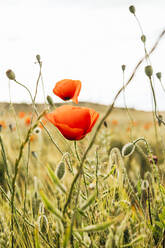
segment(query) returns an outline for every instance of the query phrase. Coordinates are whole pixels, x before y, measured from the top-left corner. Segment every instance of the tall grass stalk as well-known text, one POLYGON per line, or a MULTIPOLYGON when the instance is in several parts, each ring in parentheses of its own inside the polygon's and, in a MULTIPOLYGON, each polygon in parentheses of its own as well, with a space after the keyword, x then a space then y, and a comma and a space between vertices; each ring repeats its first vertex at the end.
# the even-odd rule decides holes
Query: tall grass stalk
MULTIPOLYGON (((63 213, 65 213, 68 206, 71 200, 74 187, 74 186, 82 172, 83 165, 88 153, 92 147, 94 143, 98 133, 102 125, 108 116, 109 116, 113 109, 116 101, 121 92, 128 86, 134 77, 137 70, 142 63, 146 57, 146 54, 137 64, 134 69, 131 75, 128 80, 122 88, 116 94, 112 103, 108 108, 102 119, 100 121, 92 138, 82 158, 79 169, 72 182, 68 196, 65 204, 63 209, 63 213)), ((165 34, 165 30, 163 30, 163 31, 158 38, 155 43, 151 50, 150 49, 149 55, 153 53, 159 43, 159 42, 164 35, 165 34)))

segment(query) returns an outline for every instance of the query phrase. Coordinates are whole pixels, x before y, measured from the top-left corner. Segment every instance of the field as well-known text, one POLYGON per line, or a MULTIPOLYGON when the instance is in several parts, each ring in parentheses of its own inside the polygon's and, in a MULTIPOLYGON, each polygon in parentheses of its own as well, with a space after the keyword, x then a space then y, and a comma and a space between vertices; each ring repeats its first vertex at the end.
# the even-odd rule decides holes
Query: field
MULTIPOLYGON (((102 117, 106 111, 107 106, 89 103, 79 103, 79 105, 95 109, 100 115, 99 119, 92 131, 83 139, 79 141, 70 141, 64 138, 55 126, 41 118, 46 130, 42 126, 37 120, 32 107, 26 104, 15 104, 1 103, 0 108, 0 123, 1 127, 0 140, 1 151, 0 172, 0 248, 11 247, 11 241, 13 247, 22 248, 27 247, 44 248, 51 247, 58 248, 62 247, 111 248, 125 247, 136 248, 165 247, 165 148, 164 137, 165 133, 163 125, 158 123, 153 113, 127 109, 114 108, 109 116, 98 131, 96 138, 83 162, 83 166, 78 178, 75 180, 78 171, 82 164, 82 160, 86 151, 102 117), (125 147, 125 145, 138 139, 137 144, 125 147), (30 120, 32 116, 35 127, 31 126, 30 120), (16 174, 15 186, 13 183, 13 179, 16 174), (32 127, 32 131, 28 137, 28 132, 32 127), (15 192, 13 198, 13 187, 15 192)), ((40 113, 48 106, 35 105, 40 113)), ((165 113, 160 113, 164 117, 165 113)))
MULTIPOLYGON (((80 80, 64 79, 55 83, 54 89, 48 89, 64 101, 60 104, 55 104, 53 99, 46 93, 42 75, 43 62, 40 55, 36 55, 34 64, 38 67, 38 74, 36 82, 32 87, 16 79, 22 77, 9 68, 6 72, 9 83, 1 87, 8 87, 10 103, 0 103, 0 248, 125 248, 165 248, 165 128, 165 112, 158 112, 156 93, 158 89, 165 91, 161 72, 154 73, 151 63, 150 56, 156 49, 165 33, 163 29, 149 50, 140 20, 136 14, 136 10, 133 5, 129 7, 130 14, 134 17, 141 33, 139 41, 144 49, 143 57, 137 63, 126 81, 125 76, 126 65, 121 65, 122 84, 111 100, 109 106, 85 102, 79 102, 78 98, 83 85, 80 80), (153 112, 145 112, 127 108, 125 90, 132 81, 137 71, 142 64, 143 71, 151 91, 153 112), (16 104, 12 102, 12 88, 10 83, 22 88, 31 100, 31 104, 16 104), (120 94, 123 94, 124 108, 115 108, 116 100, 120 94), (161 85, 155 92, 154 74, 161 85), (40 93, 43 104, 37 104, 37 98, 40 93)), ((102 56, 104 44, 99 45, 99 49, 91 53, 94 60, 102 61, 97 69, 86 56, 88 49, 83 50, 83 56, 79 56, 81 44, 76 48, 73 41, 77 40, 77 32, 75 38, 67 29, 68 35, 60 27, 57 35, 55 27, 56 42, 63 32, 65 39, 59 42, 59 49, 60 60, 56 53, 52 61, 62 62, 60 70, 65 74, 58 73, 55 63, 49 69, 53 71, 53 80, 60 75, 65 78, 68 73, 63 63, 66 58, 75 70, 75 63, 83 73, 85 63, 90 74, 107 66, 109 74, 109 62, 104 61, 102 56), (73 48, 69 45, 69 57, 61 52, 69 40, 73 43, 73 48), (85 58, 83 64, 79 64, 83 57, 85 58), (86 64, 88 59, 91 65, 86 64), (75 60, 73 65, 71 59, 75 60)), ((18 58, 21 73, 29 74, 24 62, 26 57, 23 52, 23 60, 18 58)), ((118 61, 117 55, 118 45, 122 40, 115 47, 115 57, 109 59, 118 61)), ((64 23, 68 22, 66 15, 62 14, 58 26, 64 18, 64 23)), ((92 36, 92 50, 97 39, 92 36)), ((95 95, 93 84, 92 92, 85 92, 95 95)), ((46 54, 49 44, 45 42, 46 54)), ((14 93, 18 96, 19 92, 17 87, 14 93)), ((77 31, 83 31, 82 29, 77 25, 77 31)), ((39 27, 34 31, 38 36, 39 27)), ((42 37, 47 34, 42 29, 42 37)), ((82 40, 83 34, 82 32, 78 41, 82 40)), ((97 37, 105 36, 97 32, 97 37)), ((88 40, 85 35, 85 41, 88 47, 88 40)), ((51 50, 52 55, 55 44, 50 40, 54 46, 51 50)), ((154 36, 156 27, 150 36, 154 36)), ((35 50, 32 41, 31 50, 35 50)), ((115 33, 121 32, 115 28, 115 33)), ((14 61, 12 67, 17 67, 14 61)), ((112 78, 113 83, 118 79, 112 78)), ((145 19, 150 11, 146 12, 145 19)), ((107 9, 103 7, 101 12, 107 9)), ((9 55, 13 56, 9 49, 9 55)), ((26 24, 24 29, 27 33, 26 24)), ((76 17, 74 24, 78 21, 76 17)), ((54 27, 49 29, 54 31, 54 27)), ((71 15, 69 11, 69 20, 71 15)), ((113 87, 112 83, 109 87, 113 87)), ((113 88, 109 89, 113 92, 113 88)))

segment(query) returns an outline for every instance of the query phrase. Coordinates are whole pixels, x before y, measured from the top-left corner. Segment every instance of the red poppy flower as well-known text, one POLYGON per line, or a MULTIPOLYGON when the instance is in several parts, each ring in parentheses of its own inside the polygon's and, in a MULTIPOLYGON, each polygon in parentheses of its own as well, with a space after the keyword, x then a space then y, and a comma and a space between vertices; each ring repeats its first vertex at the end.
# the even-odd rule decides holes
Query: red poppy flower
POLYGON ((31 121, 31 119, 32 118, 28 117, 25 119, 25 123, 27 126, 30 125, 31 121))
POLYGON ((25 116, 25 112, 19 112, 18 116, 20 117, 18 118, 24 118, 25 116))
POLYGON ((71 140, 81 140, 85 135, 91 131, 99 116, 99 115, 95 110, 88 108, 78 107, 67 105, 63 105, 52 112, 46 115, 46 118, 56 126, 66 139, 71 140))
POLYGON ((6 122, 2 120, 1 122, 0 120, 0 126, 4 128, 6 128, 6 122))
POLYGON ((118 121, 116 120, 112 120, 112 125, 117 126, 118 125, 118 121))
POLYGON ((56 83, 56 84, 53 90, 53 93, 65 101, 68 100, 72 99, 73 102, 78 103, 78 98, 81 88, 81 81, 77 80, 65 79, 56 83))

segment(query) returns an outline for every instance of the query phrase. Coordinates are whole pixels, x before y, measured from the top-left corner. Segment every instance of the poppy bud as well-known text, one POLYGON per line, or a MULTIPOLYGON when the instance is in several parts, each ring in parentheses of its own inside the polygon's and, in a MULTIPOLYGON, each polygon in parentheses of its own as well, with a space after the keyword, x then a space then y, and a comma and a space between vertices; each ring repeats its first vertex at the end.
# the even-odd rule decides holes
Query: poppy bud
POLYGON ((133 14, 135 14, 135 10, 136 11, 134 6, 132 4, 129 8, 129 11, 133 14))
POLYGON ((148 180, 142 180, 141 189, 143 190, 147 190, 149 188, 149 184, 148 180))
POLYGON ((145 74, 150 78, 152 76, 153 72, 152 66, 149 65, 145 67, 145 74))
POLYGON ((50 106, 53 107, 54 105, 53 101, 51 97, 52 96, 47 95, 47 100, 50 106))
POLYGON ((11 80, 15 80, 15 73, 11 70, 10 69, 6 71, 6 73, 7 77, 11 80))
POLYGON ((64 162, 60 162, 57 168, 57 169, 56 173, 58 178, 61 179, 62 179, 65 173, 65 163, 64 162))
POLYGON ((161 80, 161 72, 157 72, 159 73, 156 73, 157 78, 160 80, 161 80))
POLYGON ((125 145, 124 146, 122 149, 122 156, 124 157, 129 156, 133 153, 135 149, 135 145, 133 143, 129 143, 125 145))
POLYGON ((122 65, 121 67, 123 72, 125 71, 126 65, 122 65))
POLYGON ((144 44, 146 41, 146 36, 144 35, 141 36, 141 40, 144 44))
POLYGON ((41 63, 41 60, 39 59, 41 59, 40 55, 36 55, 36 58, 39 64, 41 63))

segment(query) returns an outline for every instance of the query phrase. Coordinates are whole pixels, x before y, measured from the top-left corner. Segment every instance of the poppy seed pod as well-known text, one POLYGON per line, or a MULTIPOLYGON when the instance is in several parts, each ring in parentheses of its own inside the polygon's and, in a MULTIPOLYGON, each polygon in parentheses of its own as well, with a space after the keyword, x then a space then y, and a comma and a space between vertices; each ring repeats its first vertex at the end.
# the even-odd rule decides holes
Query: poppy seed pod
POLYGON ((135 8, 132 4, 129 8, 129 11, 133 14, 135 14, 136 9, 135 8))
POLYGON ((149 65, 145 67, 145 74, 150 78, 152 76, 153 72, 152 66, 149 65))
POLYGON ((95 124, 99 116, 99 114, 94 110, 89 108, 72 106, 68 105, 64 105, 62 106, 57 108, 52 112, 46 115, 46 117, 53 125, 57 127, 64 137, 69 140, 80 140, 86 136, 86 134, 90 132, 95 124))
POLYGON ((129 156, 134 152, 135 148, 135 147, 134 143, 129 143, 125 145, 124 146, 122 149, 122 156, 124 157, 129 156))
POLYGON ((78 102, 78 98, 81 88, 81 81, 77 80, 65 79, 56 83, 56 84, 53 90, 53 93, 59 97, 64 101, 72 99, 73 102, 77 104, 78 102))
POLYGON ((11 80, 15 80, 15 73, 11 70, 10 69, 6 71, 6 73, 7 77, 11 80))
POLYGON ((157 72, 159 73, 156 73, 157 78, 160 80, 161 80, 161 72, 157 72))

